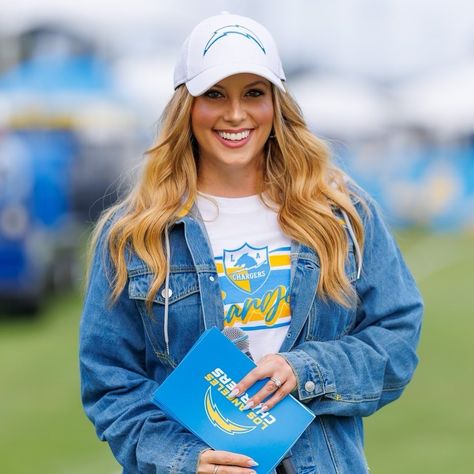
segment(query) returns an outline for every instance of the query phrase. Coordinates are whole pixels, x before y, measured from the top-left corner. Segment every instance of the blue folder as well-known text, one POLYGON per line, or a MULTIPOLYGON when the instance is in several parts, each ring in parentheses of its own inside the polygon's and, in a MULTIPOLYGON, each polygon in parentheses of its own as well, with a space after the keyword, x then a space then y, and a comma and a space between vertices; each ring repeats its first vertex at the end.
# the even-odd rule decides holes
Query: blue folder
POLYGON ((255 469, 258 474, 266 474, 276 467, 314 418, 314 414, 293 397, 289 395, 268 412, 262 412, 261 407, 243 411, 246 401, 264 385, 266 380, 259 381, 246 392, 232 399, 228 396, 234 387, 256 364, 244 354, 226 337, 216 327, 205 331, 181 362, 153 394, 153 402, 168 415, 180 423, 214 449, 230 451, 247 455, 260 464, 255 469))

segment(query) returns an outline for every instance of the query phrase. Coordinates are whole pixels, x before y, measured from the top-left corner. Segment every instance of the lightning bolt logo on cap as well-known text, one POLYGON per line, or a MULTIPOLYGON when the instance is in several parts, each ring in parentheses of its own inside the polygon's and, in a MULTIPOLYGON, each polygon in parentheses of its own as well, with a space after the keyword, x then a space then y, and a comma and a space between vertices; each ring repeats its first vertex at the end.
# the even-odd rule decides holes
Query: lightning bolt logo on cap
POLYGON ((237 24, 235 25, 228 25, 220 28, 216 30, 206 44, 203 53, 204 57, 213 44, 219 40, 227 36, 232 34, 239 35, 243 36, 257 44, 263 53, 266 54, 265 48, 261 40, 257 36, 256 34, 249 29, 243 26, 237 24))

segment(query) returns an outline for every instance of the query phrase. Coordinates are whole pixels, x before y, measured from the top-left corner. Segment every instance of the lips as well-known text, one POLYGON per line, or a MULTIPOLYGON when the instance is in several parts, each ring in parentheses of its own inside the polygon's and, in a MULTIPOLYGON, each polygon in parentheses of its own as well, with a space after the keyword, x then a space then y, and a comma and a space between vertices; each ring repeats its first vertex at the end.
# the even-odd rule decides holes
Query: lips
POLYGON ((252 135, 253 129, 241 129, 233 131, 229 130, 214 130, 215 134, 219 141, 227 147, 230 148, 235 148, 243 146, 249 141, 252 135))

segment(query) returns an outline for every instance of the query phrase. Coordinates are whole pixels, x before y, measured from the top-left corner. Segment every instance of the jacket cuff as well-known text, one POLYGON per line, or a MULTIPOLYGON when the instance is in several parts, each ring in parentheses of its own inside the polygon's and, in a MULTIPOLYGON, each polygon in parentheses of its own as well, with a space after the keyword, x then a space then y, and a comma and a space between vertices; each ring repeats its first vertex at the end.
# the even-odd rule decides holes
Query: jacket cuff
POLYGON ((297 379, 297 394, 300 401, 308 400, 316 397, 320 397, 327 394, 336 392, 334 380, 327 371, 323 370, 308 354, 301 350, 297 350, 289 352, 279 353, 290 365, 297 379))
POLYGON ((196 474, 200 456, 206 450, 210 449, 208 445, 199 440, 198 440, 181 445, 177 452, 171 465, 170 473, 177 474, 196 474))

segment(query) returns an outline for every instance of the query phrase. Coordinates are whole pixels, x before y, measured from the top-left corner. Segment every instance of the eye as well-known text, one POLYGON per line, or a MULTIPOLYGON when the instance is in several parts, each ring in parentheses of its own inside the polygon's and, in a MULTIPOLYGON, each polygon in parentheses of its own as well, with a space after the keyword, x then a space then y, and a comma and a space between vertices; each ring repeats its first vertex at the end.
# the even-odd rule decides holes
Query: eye
POLYGON ((222 97, 224 96, 218 90, 214 89, 211 89, 209 90, 202 95, 204 96, 212 99, 216 99, 222 97))
POLYGON ((246 95, 252 97, 259 97, 265 94, 265 93, 263 90, 255 88, 256 89, 251 89, 247 91, 246 95))

